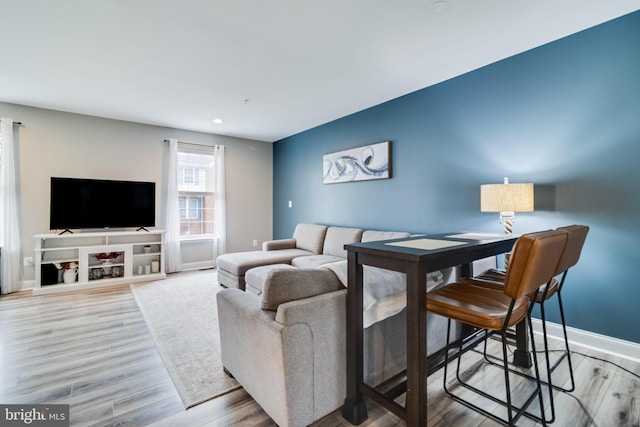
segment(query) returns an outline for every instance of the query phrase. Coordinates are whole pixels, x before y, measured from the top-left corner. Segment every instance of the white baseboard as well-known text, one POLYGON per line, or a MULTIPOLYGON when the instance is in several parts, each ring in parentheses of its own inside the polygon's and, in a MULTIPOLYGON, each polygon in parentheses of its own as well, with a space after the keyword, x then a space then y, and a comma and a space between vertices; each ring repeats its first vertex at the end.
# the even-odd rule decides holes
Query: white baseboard
POLYGON ((205 261, 193 262, 187 263, 183 263, 182 266, 181 271, 188 271, 195 270, 208 269, 215 268, 215 261, 213 260, 209 260, 205 261))
MULTIPOLYGON (((628 359, 635 362, 640 363, 640 344, 611 337, 590 332, 570 327, 567 327, 567 334, 570 344, 574 344, 594 349, 601 352, 628 359)), ((562 326, 551 322, 547 322, 547 333, 549 338, 556 339, 564 341, 562 326)), ((542 320, 533 318, 532 321, 533 331, 542 335, 542 320)))
POLYGON ((32 280, 24 280, 19 284, 18 291, 20 291, 32 289, 35 287, 35 279, 30 279, 32 280))

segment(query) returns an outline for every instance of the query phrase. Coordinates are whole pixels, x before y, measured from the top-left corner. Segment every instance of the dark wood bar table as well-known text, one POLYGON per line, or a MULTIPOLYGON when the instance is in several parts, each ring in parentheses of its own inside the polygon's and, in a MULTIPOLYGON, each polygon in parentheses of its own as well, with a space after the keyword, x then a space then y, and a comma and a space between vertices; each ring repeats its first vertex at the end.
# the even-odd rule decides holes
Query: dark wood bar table
POLYGON ((513 235, 486 235, 475 233, 450 233, 446 234, 352 244, 345 245, 348 255, 347 328, 347 395, 342 410, 343 417, 356 426, 368 418, 364 399, 365 395, 405 420, 408 426, 418 426, 423 427, 427 425, 427 314, 426 309, 427 273, 456 266, 463 266, 463 274, 470 274, 469 265, 474 261, 510 251, 516 239, 513 235), (404 407, 389 399, 372 387, 363 382, 363 264, 406 273, 407 291, 407 341, 406 402, 404 407))

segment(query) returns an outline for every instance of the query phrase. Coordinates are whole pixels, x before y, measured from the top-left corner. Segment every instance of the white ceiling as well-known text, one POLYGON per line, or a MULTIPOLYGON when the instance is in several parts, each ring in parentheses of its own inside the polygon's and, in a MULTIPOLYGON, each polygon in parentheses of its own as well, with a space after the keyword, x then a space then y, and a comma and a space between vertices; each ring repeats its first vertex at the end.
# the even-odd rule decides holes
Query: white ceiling
POLYGON ((274 141, 442 81, 559 38, 640 9, 639 0, 224 0, 0 0, 0 101, 184 129, 262 140, 274 141), (211 122, 215 116, 225 119, 221 126, 211 122))

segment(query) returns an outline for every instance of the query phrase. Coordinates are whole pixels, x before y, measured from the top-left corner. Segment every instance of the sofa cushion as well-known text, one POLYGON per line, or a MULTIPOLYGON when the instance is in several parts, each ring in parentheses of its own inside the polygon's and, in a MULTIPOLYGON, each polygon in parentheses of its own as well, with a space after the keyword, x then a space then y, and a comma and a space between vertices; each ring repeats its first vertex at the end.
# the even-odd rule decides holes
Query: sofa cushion
POLYGON ((261 302, 261 308, 265 310, 277 311, 279 305, 291 301, 307 298, 325 293, 345 288, 334 273, 328 270, 320 269, 272 269, 267 275, 263 290, 261 302))
POLYGON ((296 248, 296 240, 292 238, 290 239, 283 239, 268 241, 263 242, 262 249, 263 251, 278 250, 289 249, 296 248))
POLYGON ((357 243, 361 241, 363 230, 355 228, 335 227, 329 227, 326 232, 322 253, 325 255, 331 255, 347 259, 347 252, 344 248, 345 244, 357 243))
POLYGON ((327 226, 314 224, 298 224, 294 230, 293 237, 296 241, 296 247, 317 254, 321 253, 326 232, 327 232, 327 226))
POLYGON ((260 266, 272 264, 289 264, 293 258, 300 256, 310 255, 310 252, 300 249, 286 249, 275 251, 255 251, 231 253, 224 254, 219 256, 216 261, 217 268, 238 276, 244 275, 248 269, 260 266))
POLYGON ((345 258, 332 255, 322 255, 311 255, 299 257, 294 258, 291 262, 291 265, 298 268, 317 268, 325 265, 331 263, 339 261, 345 261, 345 258))
POLYGON ((239 276, 225 271, 221 269, 217 269, 217 276, 218 284, 224 287, 229 288, 237 288, 243 290, 245 289, 245 285, 244 276, 242 275, 239 276))
POLYGON ((286 264, 275 264, 263 266, 253 268, 247 271, 245 275, 246 291, 257 295, 261 295, 263 291, 264 285, 271 270, 280 269, 293 269, 293 266, 286 264))
POLYGON ((384 240, 406 238, 412 236, 407 232, 381 231, 369 230, 363 232, 361 242, 367 242, 384 240))

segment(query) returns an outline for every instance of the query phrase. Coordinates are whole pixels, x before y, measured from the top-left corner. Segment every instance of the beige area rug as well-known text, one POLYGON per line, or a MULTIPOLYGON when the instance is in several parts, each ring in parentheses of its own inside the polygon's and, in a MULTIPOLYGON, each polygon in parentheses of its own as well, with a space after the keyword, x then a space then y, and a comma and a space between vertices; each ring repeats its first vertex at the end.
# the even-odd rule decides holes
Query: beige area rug
POLYGON ((227 393, 240 387, 238 383, 224 373, 221 359, 216 298, 216 293, 222 289, 218 284, 215 270, 170 274, 167 279, 131 285, 132 291, 166 367, 184 404, 187 409, 198 404, 227 393))

